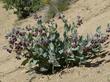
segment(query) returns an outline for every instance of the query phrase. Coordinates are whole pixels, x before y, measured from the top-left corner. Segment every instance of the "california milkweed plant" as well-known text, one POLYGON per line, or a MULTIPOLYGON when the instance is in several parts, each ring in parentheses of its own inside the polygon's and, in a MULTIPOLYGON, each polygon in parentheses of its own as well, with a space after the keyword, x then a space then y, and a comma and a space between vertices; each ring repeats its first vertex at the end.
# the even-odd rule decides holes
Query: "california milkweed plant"
POLYGON ((16 55, 19 59, 24 57, 25 59, 22 63, 22 65, 26 65, 28 63, 32 63, 37 67, 38 67, 40 72, 55 73, 57 69, 55 68, 63 68, 68 65, 73 66, 82 64, 86 63, 87 60, 92 58, 93 57, 97 57, 98 54, 96 53, 100 53, 103 48, 102 46, 104 42, 106 42, 110 35, 104 34, 100 31, 100 27, 97 28, 96 31, 95 35, 92 36, 88 35, 85 37, 77 33, 77 25, 74 24, 76 23, 71 24, 70 25, 64 15, 61 15, 60 17, 64 24, 64 31, 63 38, 64 39, 60 38, 60 34, 57 30, 58 25, 56 24, 54 20, 52 20, 46 25, 42 22, 42 18, 40 17, 39 16, 37 20, 37 24, 35 27, 15 28, 9 33, 6 36, 7 39, 9 43, 9 47, 7 50, 9 53, 14 52, 16 52, 16 55))

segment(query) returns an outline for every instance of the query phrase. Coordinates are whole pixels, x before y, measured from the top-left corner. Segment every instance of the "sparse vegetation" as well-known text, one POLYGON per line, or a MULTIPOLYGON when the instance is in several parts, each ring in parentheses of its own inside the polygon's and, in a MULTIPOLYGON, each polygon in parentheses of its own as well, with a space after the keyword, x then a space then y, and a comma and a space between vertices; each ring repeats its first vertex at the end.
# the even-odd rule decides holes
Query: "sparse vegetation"
POLYGON ((25 18, 31 14, 31 13, 35 12, 41 8, 44 4, 42 1, 43 0, 3 0, 3 1, 5 4, 5 8, 8 9, 13 9, 15 14, 17 14, 18 18, 25 18))
POLYGON ((57 6, 58 11, 61 12, 67 10, 69 6, 69 2, 71 1, 67 0, 57 0, 56 4, 57 6))
POLYGON ((2 1, 6 4, 5 5, 4 7, 8 10, 9 9, 13 9, 15 14, 17 14, 18 18, 20 19, 28 17, 31 13, 34 13, 43 7, 47 4, 49 5, 49 9, 47 15, 48 13, 48 19, 51 18, 52 18, 57 14, 55 13, 61 12, 68 9, 69 1, 70 0, 4 0, 2 1))
POLYGON ((60 38, 60 34, 57 30, 58 25, 56 24, 54 20, 51 20, 48 24, 48 26, 44 26, 46 25, 42 22, 42 20, 40 16, 37 21, 37 26, 33 27, 34 28, 29 27, 23 28, 14 28, 10 33, 6 35, 6 37, 9 43, 9 48, 6 50, 10 53, 14 51, 17 55, 16 54, 17 59, 24 57, 25 59, 22 63, 22 65, 24 65, 28 63, 33 64, 34 64, 34 66, 38 67, 40 72, 43 73, 54 73, 59 69, 63 68, 67 66, 78 66, 82 64, 85 64, 89 59, 94 58, 98 56, 100 56, 101 55, 97 53, 100 53, 103 49, 103 43, 104 43, 108 40, 109 36, 110 35, 104 34, 100 31, 101 27, 97 27, 95 35, 88 35, 85 37, 77 33, 77 25, 74 24, 76 23, 69 24, 69 23, 65 17, 64 15, 60 15, 60 17, 64 24, 64 35, 63 39, 60 38))
POLYGON ((59 13, 60 13, 68 9, 69 7, 70 0, 51 0, 49 4, 49 9, 47 15, 48 20, 49 19, 55 17, 56 14, 59 13))

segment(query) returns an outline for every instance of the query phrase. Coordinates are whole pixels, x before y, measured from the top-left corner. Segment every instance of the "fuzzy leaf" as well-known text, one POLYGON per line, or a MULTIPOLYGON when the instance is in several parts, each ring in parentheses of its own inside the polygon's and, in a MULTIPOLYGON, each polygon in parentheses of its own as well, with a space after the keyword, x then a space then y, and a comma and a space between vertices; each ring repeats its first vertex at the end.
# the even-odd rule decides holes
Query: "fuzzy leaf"
POLYGON ((96 32, 101 33, 101 26, 99 26, 98 28, 97 26, 96 32))
POLYGON ((59 53, 61 54, 65 51, 62 50, 60 50, 59 53))
POLYGON ((91 50, 95 53, 99 52, 101 50, 96 49, 98 48, 94 48, 91 50))
POLYGON ((36 60, 32 60, 31 64, 32 63, 34 65, 36 65, 38 61, 36 60))
POLYGON ((25 59, 22 63, 21 65, 26 65, 28 63, 29 59, 25 59))
POLYGON ((44 59, 45 58, 49 55, 45 52, 44 54, 43 54, 44 59))
POLYGON ((40 70, 41 72, 45 72, 49 70, 44 67, 41 67, 40 70))
POLYGON ((55 60, 53 64, 54 66, 55 67, 61 67, 61 65, 56 61, 55 60))
POLYGON ((76 48, 72 48, 72 51, 78 51, 80 49, 78 45, 76 48))
POLYGON ((50 43, 49 46, 52 51, 54 51, 54 44, 52 43, 50 43))

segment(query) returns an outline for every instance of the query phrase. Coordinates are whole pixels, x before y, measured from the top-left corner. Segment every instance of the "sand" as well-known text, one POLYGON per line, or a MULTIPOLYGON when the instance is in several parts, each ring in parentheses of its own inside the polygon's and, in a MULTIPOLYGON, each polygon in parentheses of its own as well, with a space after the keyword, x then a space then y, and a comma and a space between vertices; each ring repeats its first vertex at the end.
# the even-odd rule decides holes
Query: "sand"
MULTIPOLYGON (((7 11, 1 7, 3 7, 3 5, 0 1, 0 81, 3 82, 110 82, 110 64, 109 59, 110 61, 110 56, 107 55, 105 58, 99 59, 101 58, 94 59, 94 61, 104 60, 105 61, 95 67, 91 66, 92 67, 83 67, 85 66, 79 67, 69 68, 65 69, 59 73, 52 75, 47 75, 47 76, 39 74, 27 74, 25 73, 27 69, 28 68, 22 67, 20 67, 21 62, 22 62, 21 60, 17 61, 15 58, 14 54, 10 54, 3 50, 3 45, 4 47, 7 43, 7 42, 4 37, 7 32, 11 30, 14 26, 24 26, 29 25, 27 24, 34 25, 35 23, 35 21, 32 16, 24 20, 18 21, 16 16, 15 14, 14 16, 12 11, 7 11)), ((81 16, 83 19, 83 23, 79 28, 78 33, 86 35, 88 32, 89 34, 94 33, 96 28, 101 25, 103 31, 105 30, 108 23, 110 23, 110 0, 80 0, 74 4, 71 5, 69 10, 68 10, 64 12, 65 16, 69 19, 70 22, 77 19, 76 18, 77 16, 81 16)), ((55 19, 59 25, 58 31, 62 33, 62 26, 61 21, 57 19, 57 16, 55 19)), ((110 49, 108 48, 105 50, 109 51, 110 49)))

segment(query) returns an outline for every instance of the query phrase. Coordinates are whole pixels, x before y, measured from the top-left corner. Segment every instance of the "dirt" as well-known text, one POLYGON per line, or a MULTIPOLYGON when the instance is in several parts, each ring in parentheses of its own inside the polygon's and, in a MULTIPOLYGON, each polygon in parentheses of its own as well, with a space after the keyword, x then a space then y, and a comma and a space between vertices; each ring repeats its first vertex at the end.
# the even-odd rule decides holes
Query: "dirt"
MULTIPOLYGON (((106 54, 106 55, 104 58, 100 59, 101 58, 94 59, 94 63, 95 62, 99 61, 101 63, 94 65, 94 64, 89 67, 83 67, 85 66, 71 68, 65 69, 62 71, 56 74, 52 75, 48 75, 34 74, 36 73, 31 74, 29 73, 25 73, 27 69, 26 67, 20 67, 21 61, 20 59, 19 61, 15 59, 14 53, 12 54, 7 53, 3 48, 7 43, 7 42, 4 37, 6 33, 16 26, 21 26, 23 27, 29 24, 32 25, 37 24, 35 23, 36 21, 32 18, 34 17, 30 17, 24 20, 18 21, 17 20, 17 16, 12 14, 14 13, 11 11, 6 11, 3 7, 2 9, 3 5, 0 1, 0 82, 110 82, 110 56, 106 54), (104 62, 101 62, 102 61, 104 62)), ((78 32, 81 34, 86 35, 87 33, 91 34, 94 33, 96 28, 101 25, 102 26, 102 30, 103 32, 106 28, 108 23, 110 23, 110 0, 80 0, 74 4, 71 5, 69 10, 68 10, 64 12, 65 15, 68 19, 71 22, 76 19, 77 16, 81 16, 83 19, 83 23, 79 28, 78 32)), ((59 22, 59 26, 58 31, 62 33, 62 25, 60 19, 59 21, 57 16, 55 19, 58 24, 59 22)), ((109 51, 110 51, 109 47, 104 50, 109 51)))

